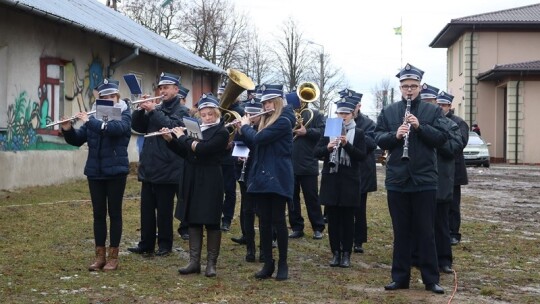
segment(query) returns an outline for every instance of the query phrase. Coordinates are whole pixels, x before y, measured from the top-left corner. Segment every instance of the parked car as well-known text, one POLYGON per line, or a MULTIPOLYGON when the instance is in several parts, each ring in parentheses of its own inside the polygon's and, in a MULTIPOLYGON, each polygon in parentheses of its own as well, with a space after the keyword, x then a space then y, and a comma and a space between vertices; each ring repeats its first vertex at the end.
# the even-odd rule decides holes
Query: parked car
POLYGON ((469 139, 466 147, 465 147, 463 152, 466 165, 471 166, 473 165, 478 166, 490 167, 490 156, 488 147, 490 146, 490 143, 486 143, 477 133, 471 131, 469 134, 469 139))

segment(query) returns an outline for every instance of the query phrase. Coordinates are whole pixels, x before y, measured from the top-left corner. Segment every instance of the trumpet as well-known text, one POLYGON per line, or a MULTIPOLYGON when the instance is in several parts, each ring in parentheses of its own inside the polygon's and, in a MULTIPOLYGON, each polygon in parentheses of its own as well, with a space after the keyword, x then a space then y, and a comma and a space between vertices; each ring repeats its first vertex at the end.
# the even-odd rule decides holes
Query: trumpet
POLYGON ((131 102, 132 105, 136 105, 141 103, 145 103, 143 102, 159 99, 165 98, 164 97, 162 94, 161 96, 157 96, 143 99, 134 101, 131 102))
MULTIPOLYGON (((54 122, 46 125, 45 128, 53 126, 64 123, 77 119, 77 117, 76 115, 71 117, 70 118, 54 122)), ((85 113, 88 115, 90 115, 96 113, 96 110, 91 111, 85 113)))
POLYGON ((405 161, 409 160, 408 150, 409 142, 409 136, 411 124, 407 122, 407 117, 410 113, 411 103, 411 94, 407 95, 407 101, 403 124, 405 124, 408 126, 408 130, 406 134, 405 132, 404 138, 403 153, 401 159, 401 160, 405 161))

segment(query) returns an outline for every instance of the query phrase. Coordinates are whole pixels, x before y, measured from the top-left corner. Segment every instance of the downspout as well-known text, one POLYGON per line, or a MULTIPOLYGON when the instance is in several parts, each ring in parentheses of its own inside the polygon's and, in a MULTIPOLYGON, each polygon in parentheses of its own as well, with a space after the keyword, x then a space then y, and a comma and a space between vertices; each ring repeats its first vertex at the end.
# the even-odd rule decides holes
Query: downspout
POLYGON ((119 66, 133 59, 138 56, 139 56, 139 47, 136 47, 131 54, 130 54, 109 66, 107 68, 107 76, 108 78, 112 76, 113 71, 119 66))
POLYGON ((472 72, 473 66, 473 38, 475 26, 473 24, 473 28, 470 37, 470 50, 469 67, 469 71, 470 75, 469 80, 469 107, 470 109, 469 114, 470 112, 469 119, 469 127, 472 128, 473 120, 473 70, 472 72))
POLYGON ((519 123, 519 88, 521 80, 522 73, 521 72, 520 78, 517 83, 516 86, 516 104, 515 123, 515 165, 519 164, 518 163, 518 141, 519 129, 518 131, 519 123))

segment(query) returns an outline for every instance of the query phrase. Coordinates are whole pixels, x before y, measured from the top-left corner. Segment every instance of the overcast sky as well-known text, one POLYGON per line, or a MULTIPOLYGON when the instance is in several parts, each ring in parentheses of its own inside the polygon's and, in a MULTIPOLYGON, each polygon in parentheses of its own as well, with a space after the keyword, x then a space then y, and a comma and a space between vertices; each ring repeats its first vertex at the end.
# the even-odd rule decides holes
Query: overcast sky
POLYGON ((399 86, 395 75, 407 62, 425 71, 423 81, 446 91, 446 49, 430 48, 429 45, 440 31, 453 19, 534 4, 539 2, 534 0, 455 0, 449 1, 427 0, 406 1, 386 0, 371 1, 343 0, 231 0, 235 5, 237 11, 245 13, 256 28, 262 41, 271 41, 281 35, 284 21, 291 17, 295 20, 304 38, 323 46, 311 45, 315 50, 319 49, 329 56, 332 64, 342 70, 350 88, 365 94, 362 101, 363 109, 367 112, 373 107, 371 90, 385 79, 390 80, 394 86, 399 86), (402 25, 402 36, 395 35, 394 28, 402 25))
MULTIPOLYGON (((305 39, 313 41, 324 46, 324 52, 331 57, 332 64, 342 70, 351 88, 364 94, 362 110, 372 107, 372 89, 384 79, 388 79, 398 85, 398 81, 395 75, 405 63, 410 63, 425 71, 423 81, 446 91, 446 49, 430 48, 429 45, 440 31, 453 19, 538 3, 538 0, 464 0, 442 1, 427 0, 407 1, 384 0, 374 1, 334 0, 327 1, 315 0, 232 0, 239 12, 246 12, 259 31, 261 37, 269 36, 270 40, 281 33, 283 22, 291 16, 296 21, 305 39), (402 36, 396 35, 393 29, 402 23, 402 36)), ((312 44, 312 48, 323 48, 312 44)))

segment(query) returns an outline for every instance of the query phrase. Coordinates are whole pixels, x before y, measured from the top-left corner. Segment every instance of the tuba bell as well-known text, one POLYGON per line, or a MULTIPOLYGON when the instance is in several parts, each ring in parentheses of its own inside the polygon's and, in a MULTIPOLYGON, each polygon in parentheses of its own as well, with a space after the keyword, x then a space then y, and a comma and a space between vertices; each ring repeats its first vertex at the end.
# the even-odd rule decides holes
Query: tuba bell
MULTIPOLYGON (((294 130, 300 128, 302 124, 306 127, 311 123, 314 117, 314 112, 310 109, 308 105, 318 99, 320 95, 320 91, 318 86, 312 82, 302 82, 297 88, 296 92, 300 100, 300 107, 294 111, 295 113, 297 121, 294 130), (307 121, 304 124, 303 113, 307 113, 308 117, 307 121)), ((297 136, 295 134, 294 138, 295 140, 297 136)))
MULTIPOLYGON (((237 119, 238 121, 241 117, 238 112, 230 110, 231 105, 232 105, 241 93, 245 90, 251 90, 255 88, 255 84, 253 82, 248 76, 241 72, 237 70, 229 68, 227 71, 227 76, 230 78, 226 85, 223 93, 220 99, 219 107, 222 115, 222 119, 225 124, 230 123, 237 119)), ((230 130, 230 140, 234 135, 234 129, 233 127, 231 132, 230 130)))

